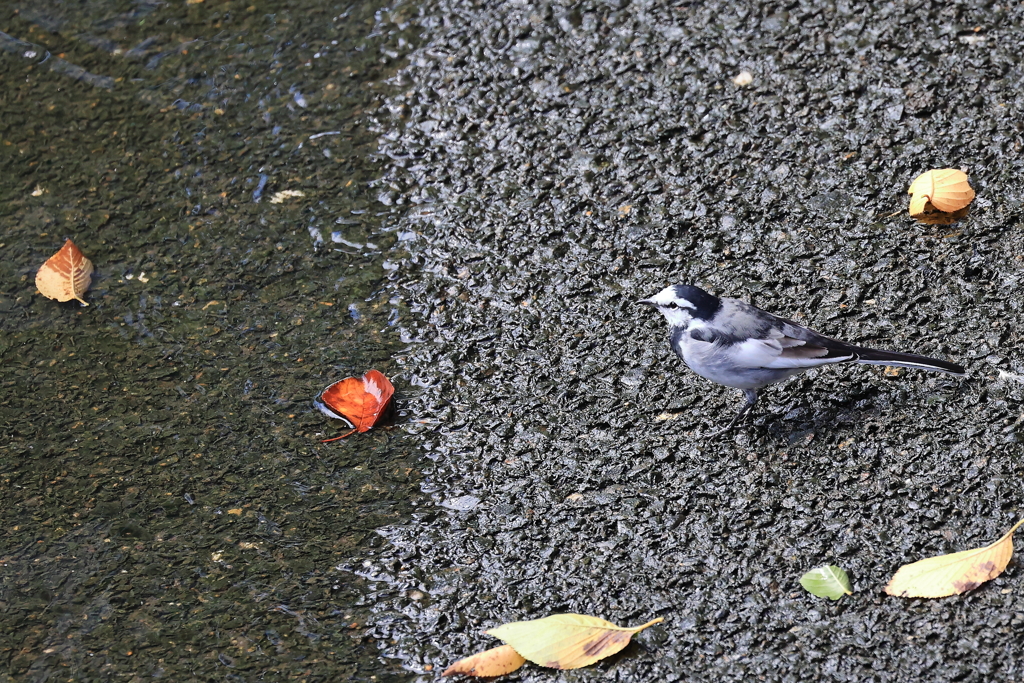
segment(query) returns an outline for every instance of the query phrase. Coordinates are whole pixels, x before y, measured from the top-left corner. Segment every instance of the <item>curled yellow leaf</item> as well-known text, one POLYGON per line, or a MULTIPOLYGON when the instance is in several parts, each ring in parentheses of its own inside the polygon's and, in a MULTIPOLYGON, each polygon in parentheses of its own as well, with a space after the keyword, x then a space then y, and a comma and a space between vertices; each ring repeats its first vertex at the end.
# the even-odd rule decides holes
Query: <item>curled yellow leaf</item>
POLYGON ((928 205, 928 196, 924 194, 920 194, 912 196, 909 208, 910 216, 917 217, 925 213, 928 205))
POLYGON ((39 292, 48 298, 63 302, 76 299, 84 305, 89 305, 82 297, 91 284, 91 275, 93 271, 93 265, 70 239, 67 239, 63 247, 45 262, 36 273, 36 285, 39 292))
POLYGON ((1004 571, 1013 553, 1012 535, 1024 522, 1023 518, 997 541, 985 547, 929 558, 901 567, 885 588, 887 594, 902 597, 924 597, 928 598, 945 597, 966 592, 999 575, 1004 571))
POLYGON ((926 197, 939 211, 948 212, 954 212, 967 206, 973 201, 975 194, 969 183, 967 174, 960 170, 947 168, 931 170, 921 175, 913 181, 908 192, 916 197, 926 197))
POLYGON ((575 614, 559 614, 535 620, 509 623, 487 631, 487 633, 504 641, 528 660, 542 666, 559 669, 570 669, 584 667, 622 650, 634 634, 654 624, 662 622, 664 618, 658 618, 637 627, 624 628, 595 617, 575 614))
POLYGON ((516 670, 527 661, 509 645, 502 645, 456 661, 443 672, 442 676, 449 676, 459 674, 471 676, 490 677, 503 675, 516 670))
POLYGON ((964 217, 967 213, 968 207, 975 197, 975 193, 969 184, 968 177, 964 172, 957 169, 935 169, 921 175, 910 184, 909 192, 912 196, 909 209, 910 215, 922 222, 932 224, 949 224, 964 217))

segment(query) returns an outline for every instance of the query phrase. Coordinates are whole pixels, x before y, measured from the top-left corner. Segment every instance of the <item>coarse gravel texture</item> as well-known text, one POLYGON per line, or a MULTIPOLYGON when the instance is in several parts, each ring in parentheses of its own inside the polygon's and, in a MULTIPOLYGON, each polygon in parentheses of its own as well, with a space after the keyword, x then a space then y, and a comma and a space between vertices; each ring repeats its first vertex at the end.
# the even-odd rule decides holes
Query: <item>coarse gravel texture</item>
POLYGON ((425 682, 454 660, 499 643, 481 631, 504 622, 575 611, 630 625, 665 616, 621 654, 585 670, 559 672, 528 665, 506 681, 794 681, 1023 680, 1018 636, 1024 624, 1024 586, 1019 565, 966 596, 926 601, 887 597, 882 588, 902 563, 991 543, 1021 516, 1023 359, 1019 326, 1023 244, 1021 199, 1024 7, 975 3, 542 3, 440 1, 421 9, 422 42, 393 81, 397 92, 375 118, 386 165, 380 200, 407 210, 399 226, 406 250, 393 286, 419 316, 406 334, 418 340, 397 361, 424 391, 407 402, 423 443, 424 492, 432 498, 407 522, 380 529, 382 541, 355 569, 377 589, 372 635, 425 682), (809 373, 765 392, 752 423, 722 437, 708 437, 740 407, 739 394, 689 373, 668 348, 666 323, 634 302, 678 281, 738 297, 847 341, 949 358, 969 367, 968 378, 849 365, 809 373), (953 226, 921 226, 906 217, 906 187, 919 172, 942 167, 965 167, 979 195, 966 219, 953 226), (834 603, 808 595, 797 583, 803 572, 831 562, 849 571, 856 594, 834 603), (743 70, 753 77, 746 87, 732 82, 743 70))

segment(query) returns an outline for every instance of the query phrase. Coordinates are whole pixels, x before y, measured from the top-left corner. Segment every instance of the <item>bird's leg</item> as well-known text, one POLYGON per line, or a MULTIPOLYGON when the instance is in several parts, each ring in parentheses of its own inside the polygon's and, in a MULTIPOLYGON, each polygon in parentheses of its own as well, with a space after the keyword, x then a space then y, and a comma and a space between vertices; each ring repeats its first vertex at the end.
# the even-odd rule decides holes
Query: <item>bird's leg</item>
POLYGON ((714 438, 731 431, 733 427, 737 425, 744 416, 748 414, 751 409, 755 404, 758 398, 757 391, 753 389, 743 390, 747 401, 726 428, 707 434, 707 438, 714 438))
POLYGON ((726 428, 720 433, 724 433, 729 431, 740 422, 743 417, 746 416, 756 403, 758 398, 757 391, 753 389, 746 389, 744 392, 746 400, 744 405, 726 428))

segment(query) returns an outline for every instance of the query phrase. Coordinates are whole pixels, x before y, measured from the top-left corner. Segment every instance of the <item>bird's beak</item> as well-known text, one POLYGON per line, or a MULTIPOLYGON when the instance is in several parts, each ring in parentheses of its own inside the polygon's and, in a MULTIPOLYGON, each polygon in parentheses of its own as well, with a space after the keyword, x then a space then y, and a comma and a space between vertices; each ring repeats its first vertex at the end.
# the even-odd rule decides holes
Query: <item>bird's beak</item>
POLYGON ((635 303, 645 305, 653 307, 657 307, 657 305, 654 301, 647 299, 643 299, 645 300, 639 300, 635 303))

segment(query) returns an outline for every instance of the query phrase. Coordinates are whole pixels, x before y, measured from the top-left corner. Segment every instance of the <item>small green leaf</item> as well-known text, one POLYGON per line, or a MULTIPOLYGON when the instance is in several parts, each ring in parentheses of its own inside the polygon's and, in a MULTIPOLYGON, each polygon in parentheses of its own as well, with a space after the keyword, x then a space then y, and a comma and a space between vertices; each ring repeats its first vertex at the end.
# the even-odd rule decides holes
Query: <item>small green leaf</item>
POLYGON ((845 571, 834 564, 813 569, 802 576, 799 583, 809 592, 818 597, 826 597, 832 600, 837 600, 844 595, 852 595, 851 585, 845 571))

